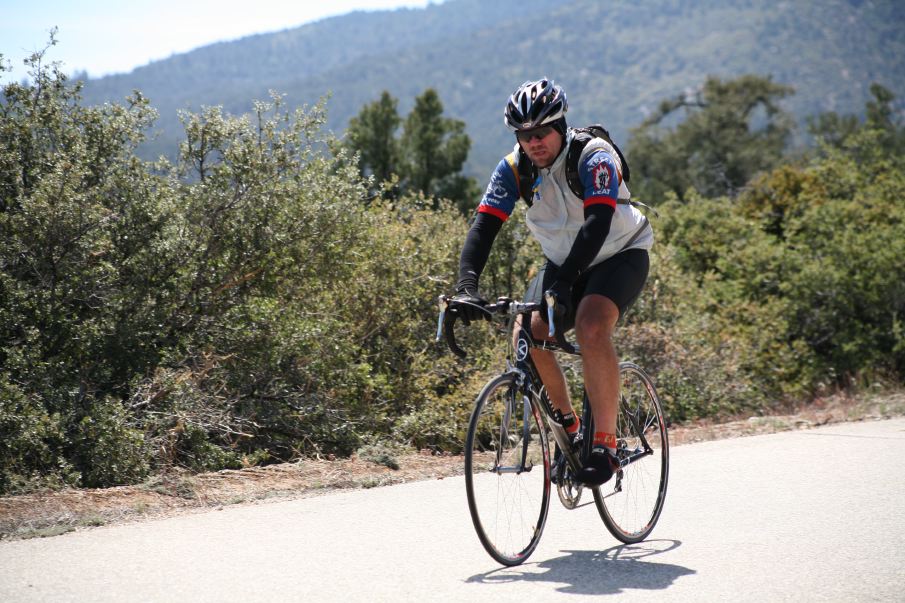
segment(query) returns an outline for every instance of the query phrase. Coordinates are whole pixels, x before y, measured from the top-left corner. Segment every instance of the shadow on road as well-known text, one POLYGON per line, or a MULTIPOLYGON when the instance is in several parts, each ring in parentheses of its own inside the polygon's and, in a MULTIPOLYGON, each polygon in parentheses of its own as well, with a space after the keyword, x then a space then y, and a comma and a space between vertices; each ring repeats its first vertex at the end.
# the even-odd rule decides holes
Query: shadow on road
POLYGON ((644 590, 660 590, 668 588, 681 576, 696 574, 694 570, 675 565, 652 562, 644 559, 677 548, 682 543, 674 540, 655 540, 632 545, 623 545, 600 551, 565 551, 565 555, 536 563, 529 563, 513 568, 502 568, 473 576, 467 581, 489 584, 522 581, 548 582, 562 584, 557 590, 561 592, 588 595, 617 594, 627 589, 644 590))

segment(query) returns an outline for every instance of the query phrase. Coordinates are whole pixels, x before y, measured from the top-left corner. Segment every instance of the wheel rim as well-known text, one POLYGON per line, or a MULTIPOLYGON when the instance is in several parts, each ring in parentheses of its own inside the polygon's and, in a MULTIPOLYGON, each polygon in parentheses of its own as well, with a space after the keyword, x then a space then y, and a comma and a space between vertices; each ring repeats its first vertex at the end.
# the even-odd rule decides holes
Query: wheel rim
POLYGON ((476 531, 486 550, 501 563, 513 565, 523 562, 537 545, 546 519, 550 492, 550 468, 545 432, 539 428, 541 420, 532 406, 526 417, 523 397, 516 390, 511 379, 499 379, 487 386, 481 394, 470 424, 466 445, 466 483, 469 505, 476 531), (521 462, 526 421, 528 425, 526 463, 521 462), (530 470, 519 471, 519 467, 530 467, 530 470))
POLYGON ((668 480, 668 437, 666 423, 658 398, 651 382, 636 366, 626 363, 621 368, 620 408, 617 419, 617 430, 618 456, 622 458, 645 449, 645 442, 652 452, 624 467, 608 482, 595 491, 595 501, 606 525, 613 535, 621 541, 629 543, 643 540, 652 530, 658 519, 663 506, 668 480), (644 438, 640 437, 633 427, 633 419, 642 427, 644 438))

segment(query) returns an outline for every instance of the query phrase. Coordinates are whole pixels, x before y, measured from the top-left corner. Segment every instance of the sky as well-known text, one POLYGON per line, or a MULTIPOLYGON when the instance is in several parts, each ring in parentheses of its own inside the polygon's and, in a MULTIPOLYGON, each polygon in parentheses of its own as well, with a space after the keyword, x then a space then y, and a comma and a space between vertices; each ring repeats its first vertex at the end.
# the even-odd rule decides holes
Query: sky
POLYGON ((0 74, 0 82, 17 81, 28 75, 22 61, 33 52, 46 47, 51 27, 58 27, 57 44, 45 56, 47 61, 61 61, 64 73, 86 71, 92 77, 128 71, 148 63, 219 41, 236 39, 253 34, 283 30, 328 17, 359 10, 386 10, 403 7, 421 8, 441 0, 292 0, 0 0, 0 51, 6 64, 14 69, 0 74))

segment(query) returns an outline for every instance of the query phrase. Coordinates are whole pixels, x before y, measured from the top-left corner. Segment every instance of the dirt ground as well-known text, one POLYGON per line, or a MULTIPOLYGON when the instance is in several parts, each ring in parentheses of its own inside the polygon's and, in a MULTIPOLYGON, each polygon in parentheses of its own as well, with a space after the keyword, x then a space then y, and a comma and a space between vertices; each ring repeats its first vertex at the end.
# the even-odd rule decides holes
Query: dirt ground
MULTIPOLYGON (((434 456, 428 450, 397 455, 381 463, 354 456, 348 459, 307 459, 292 463, 195 475, 175 473, 157 477, 144 484, 103 489, 67 489, 0 498, 0 540, 54 536, 78 529, 200 511, 229 505, 314 496, 345 489, 361 489, 428 479, 441 479, 463 473, 462 456, 434 456)), ((838 422, 872 420, 905 415, 905 392, 854 399, 840 396, 819 400, 792 414, 745 418, 724 422, 703 422, 669 428, 670 443, 674 446, 704 441, 809 428, 838 422)))

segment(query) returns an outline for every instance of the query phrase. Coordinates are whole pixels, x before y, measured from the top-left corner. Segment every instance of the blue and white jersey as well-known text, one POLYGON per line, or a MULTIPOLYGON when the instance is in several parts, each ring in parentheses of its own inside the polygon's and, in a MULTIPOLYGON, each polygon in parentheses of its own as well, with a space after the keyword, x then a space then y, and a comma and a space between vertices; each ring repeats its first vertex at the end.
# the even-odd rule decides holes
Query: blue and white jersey
MULTIPOLYGON (((620 199, 627 200, 631 195, 621 177, 621 164, 614 149, 604 139, 596 138, 588 143, 578 160, 578 174, 583 187, 583 198, 576 197, 568 186, 565 167, 567 153, 563 150, 550 167, 538 169, 538 177, 533 186, 533 204, 527 209, 526 220, 529 228, 540 244, 546 257, 558 265, 562 264, 568 256, 578 233, 585 221, 584 208, 596 204, 607 204, 615 209, 608 236, 591 265, 597 264, 617 253, 632 248, 649 249, 653 243, 653 233, 643 214, 630 204, 617 203, 620 199), (625 243, 638 234, 627 248, 625 243)), ((477 211, 494 215, 505 221, 511 215, 519 198, 517 170, 518 144, 513 153, 503 158, 495 169, 477 211)), ((573 137, 573 131, 569 130, 563 147, 567 149, 573 137)))

